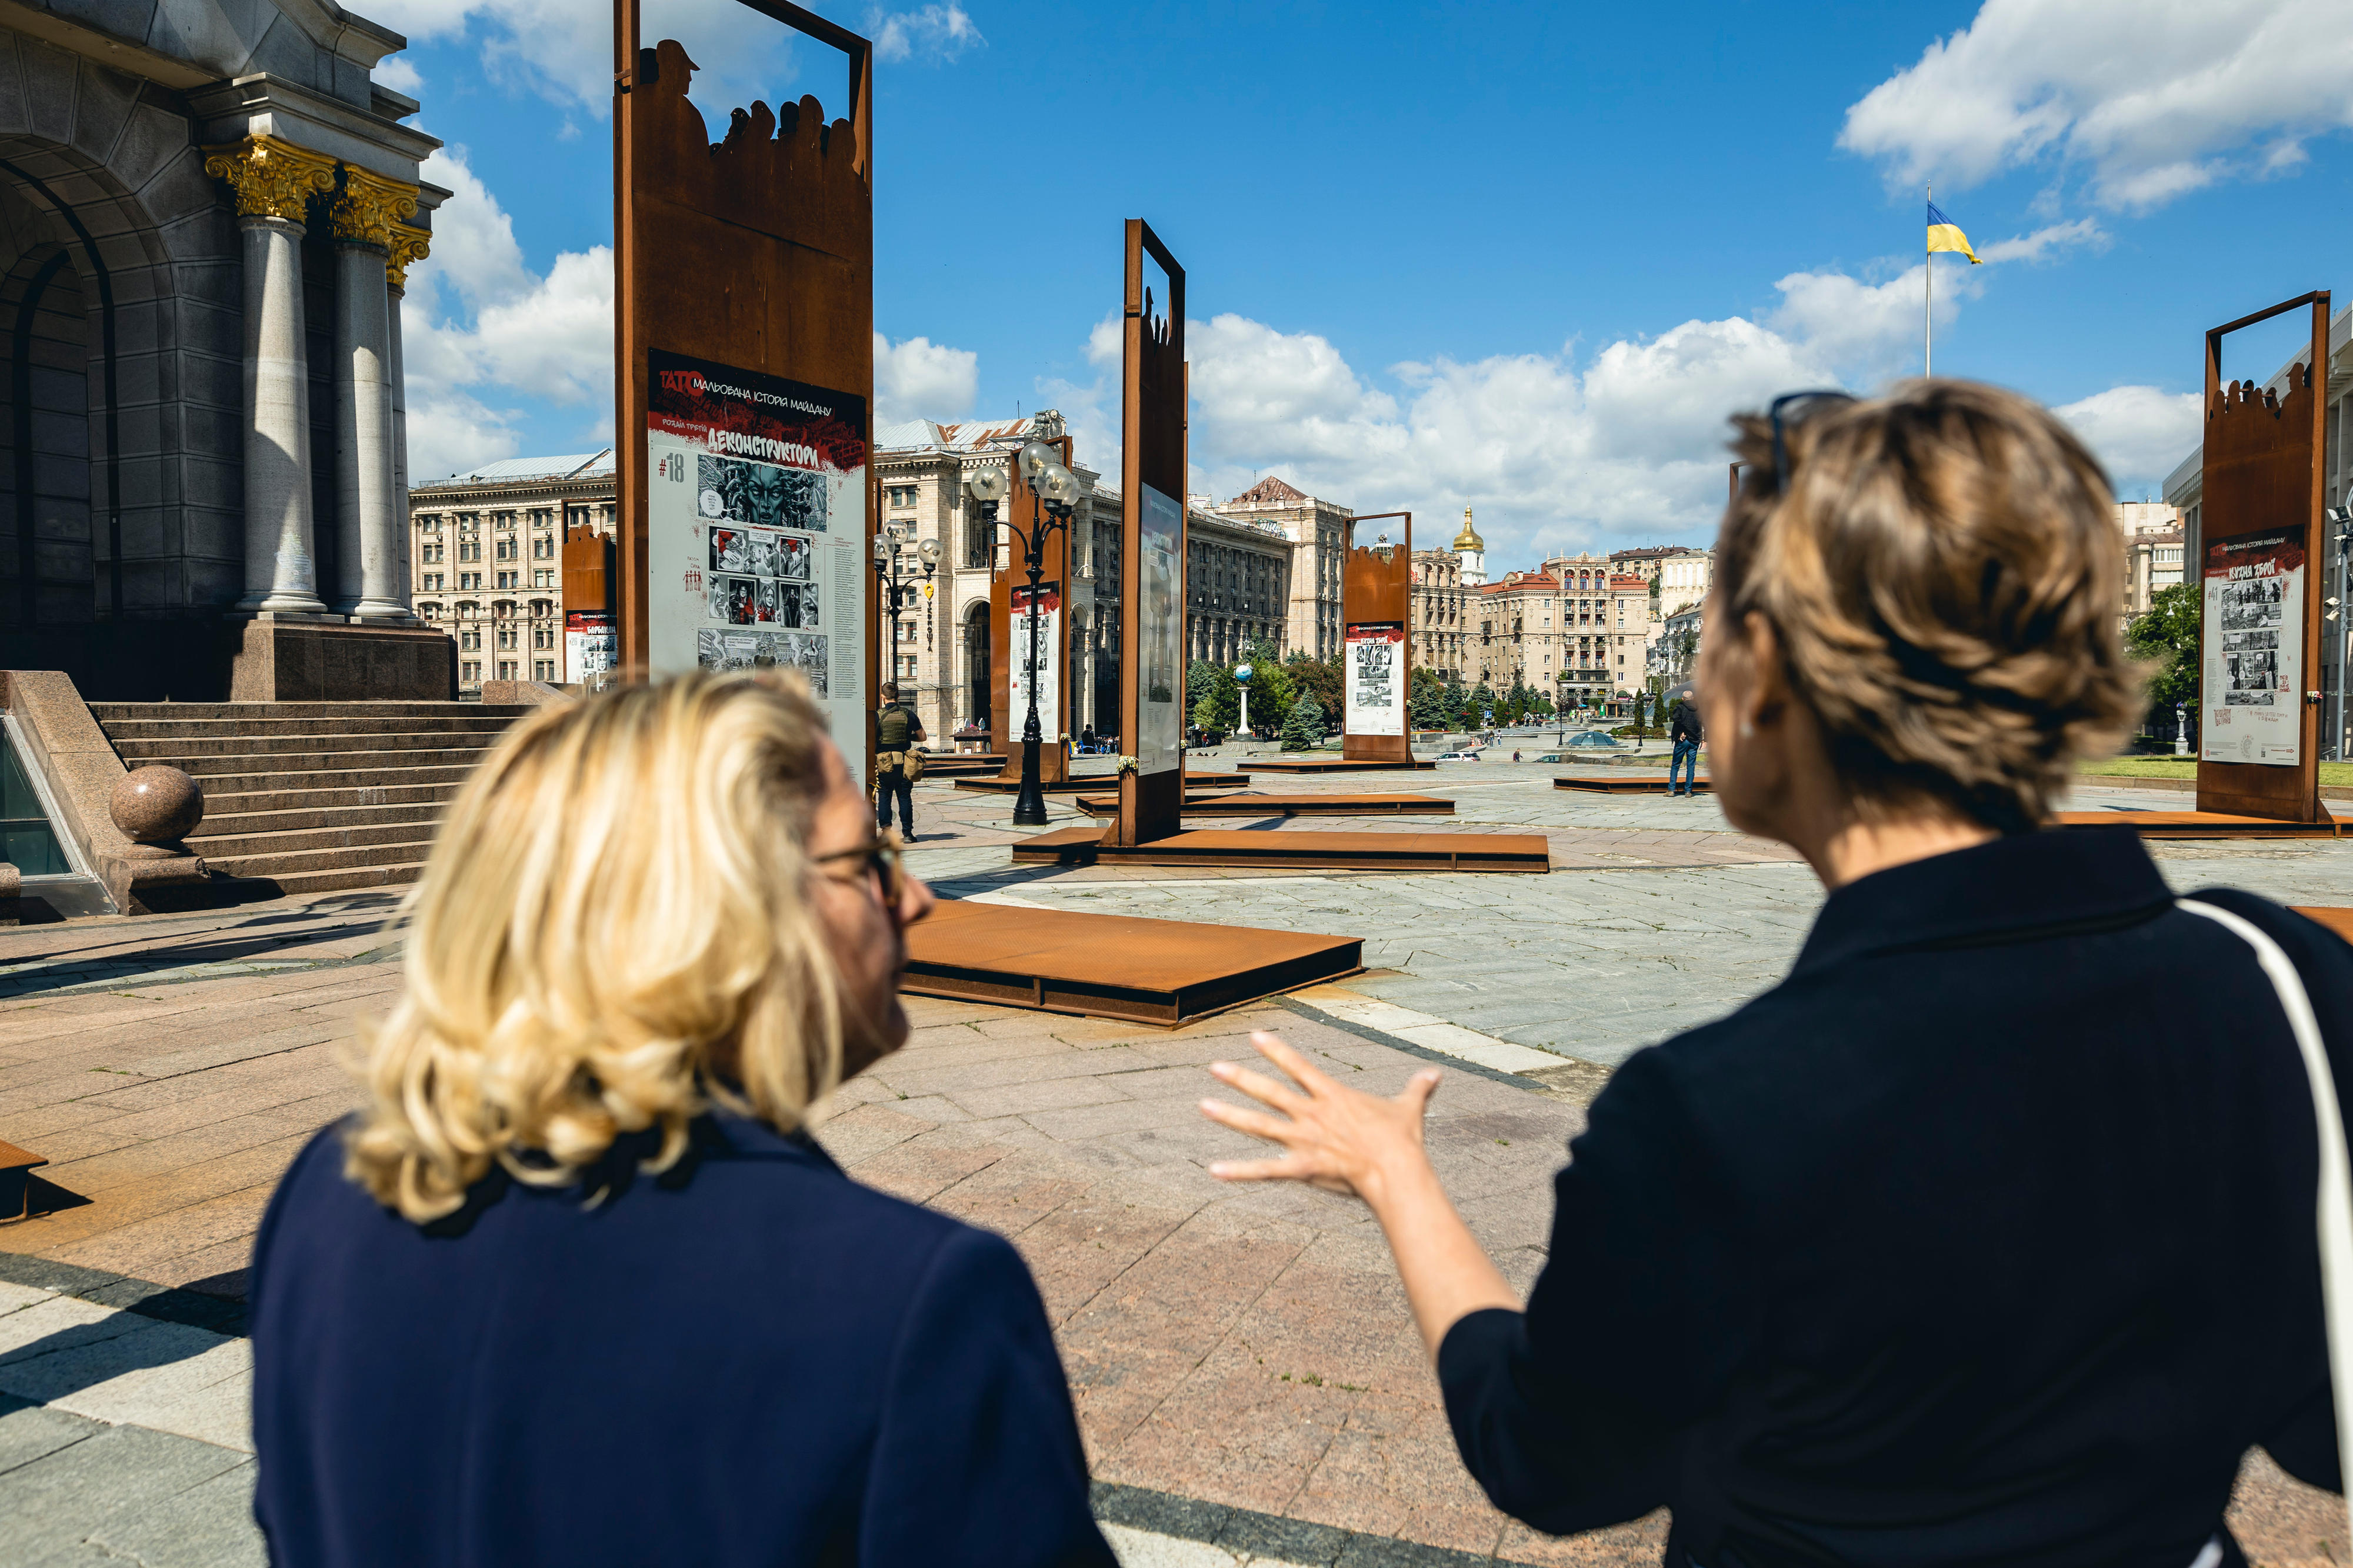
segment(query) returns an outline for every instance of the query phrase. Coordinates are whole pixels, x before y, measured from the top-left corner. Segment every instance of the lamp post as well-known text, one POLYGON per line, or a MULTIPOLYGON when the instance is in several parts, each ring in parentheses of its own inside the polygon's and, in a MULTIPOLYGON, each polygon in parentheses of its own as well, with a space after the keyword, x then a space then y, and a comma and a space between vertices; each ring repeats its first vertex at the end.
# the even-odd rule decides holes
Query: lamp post
MULTIPOLYGON (((886 604, 892 665, 889 679, 896 681, 899 616, 912 593, 908 579, 911 574, 896 535, 886 529, 871 537, 871 558, 879 586, 886 604)), ((921 540, 914 553, 923 572, 923 597, 929 598, 941 552, 936 539, 921 540)))
MULTIPOLYGON (((971 470, 965 476, 964 486, 974 510, 967 522, 967 568, 995 567, 995 530, 998 523, 999 505, 1010 491, 1006 469, 992 463, 971 470)), ((973 665, 987 661, 976 659, 968 638, 965 649, 967 720, 977 721, 982 698, 987 695, 989 672, 986 668, 975 671, 973 665)), ((1000 723, 997 715, 992 712, 988 727, 993 740, 1000 723)))
POLYGON ((1017 521, 1006 524, 1022 543, 1029 582, 1027 689, 1029 698, 1022 738, 1022 768, 1013 817, 1015 826, 1044 826, 1048 822, 1040 773, 1041 730, 1038 706, 1039 621, 1039 600, 1046 540, 1057 528, 1067 531, 1080 488, 1075 478, 1059 460, 1055 448, 1042 441, 1031 441, 1021 448, 1015 460, 1022 479, 1039 502, 1041 516, 1026 531, 1017 521))

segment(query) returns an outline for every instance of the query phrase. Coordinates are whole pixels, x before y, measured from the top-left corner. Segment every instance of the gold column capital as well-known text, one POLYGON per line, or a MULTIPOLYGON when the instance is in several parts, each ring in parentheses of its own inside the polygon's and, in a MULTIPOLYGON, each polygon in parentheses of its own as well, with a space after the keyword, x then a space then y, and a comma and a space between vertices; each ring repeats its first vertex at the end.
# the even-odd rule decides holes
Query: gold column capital
POLYGON ((407 268, 427 257, 430 235, 427 230, 403 223, 395 223, 390 226, 390 241, 387 247, 386 268, 388 287, 396 292, 405 292, 407 268))
POLYGON ((236 142, 206 148, 206 173, 228 184, 235 194, 239 216, 268 216, 296 224, 305 223, 310 196, 334 189, 335 160, 272 136, 256 133, 236 142))
POLYGON ((343 164, 343 187, 330 206, 330 218, 337 240, 372 245, 389 251, 394 226, 416 216, 419 188, 416 185, 395 181, 347 163, 343 164))

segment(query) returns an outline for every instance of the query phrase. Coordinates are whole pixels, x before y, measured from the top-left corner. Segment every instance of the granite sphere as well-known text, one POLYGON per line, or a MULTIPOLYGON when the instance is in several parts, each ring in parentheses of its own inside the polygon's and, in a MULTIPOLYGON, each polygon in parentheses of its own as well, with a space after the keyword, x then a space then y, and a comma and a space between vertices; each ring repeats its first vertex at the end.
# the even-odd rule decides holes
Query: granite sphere
POLYGON ((113 788, 109 807, 115 826, 134 842, 150 844, 179 840, 201 823, 205 811, 204 796, 197 782, 182 770, 164 764, 147 764, 130 771, 113 788))

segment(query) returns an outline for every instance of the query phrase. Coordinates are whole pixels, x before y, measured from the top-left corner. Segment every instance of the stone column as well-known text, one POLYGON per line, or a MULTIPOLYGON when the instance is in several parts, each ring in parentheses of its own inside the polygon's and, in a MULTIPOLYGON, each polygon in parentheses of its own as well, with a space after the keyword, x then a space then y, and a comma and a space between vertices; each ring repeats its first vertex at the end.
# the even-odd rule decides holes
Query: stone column
POLYGON ((311 196, 333 188, 333 161, 271 137, 259 135, 207 152, 206 172, 228 184, 235 193, 242 243, 245 432, 243 484, 246 521, 246 591, 235 608, 256 613, 320 613, 325 608, 315 591, 306 359, 300 247, 311 196))
POLYGON ((356 621, 406 621, 410 611, 400 595, 396 518, 391 386, 388 263, 396 221, 415 216, 417 189, 345 164, 340 194, 331 207, 337 254, 335 363, 339 564, 332 607, 356 621))
POLYGON ((410 525, 408 456, 406 439, 402 308, 407 267, 427 256, 429 235, 425 229, 396 224, 392 228, 392 245, 387 259, 389 357, 392 426, 394 520, 399 564, 398 600, 414 614, 413 547, 410 525))

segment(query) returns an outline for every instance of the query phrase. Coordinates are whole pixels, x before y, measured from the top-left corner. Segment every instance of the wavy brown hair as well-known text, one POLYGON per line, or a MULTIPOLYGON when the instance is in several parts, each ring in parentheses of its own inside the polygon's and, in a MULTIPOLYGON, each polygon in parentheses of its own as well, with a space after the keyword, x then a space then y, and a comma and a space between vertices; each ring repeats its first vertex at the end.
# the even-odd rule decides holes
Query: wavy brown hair
POLYGON ((451 1213, 494 1164, 535 1185, 571 1185, 625 1133, 659 1132, 648 1170, 665 1170, 686 1151, 689 1122, 715 1100, 790 1130, 840 1080, 843 1055, 842 1005, 836 966, 807 894, 807 834, 824 784, 825 724, 798 676, 697 674, 542 708, 510 729, 464 785, 406 901, 406 992, 368 1047, 361 1070, 369 1102, 346 1139, 346 1172, 384 1204, 421 1224, 451 1213))
POLYGON ((2142 712, 2144 671, 2126 658, 2121 637, 2124 555, 2106 474, 2073 434, 2031 399, 1982 384, 1938 379, 1906 383, 1884 397, 1826 405, 1783 430, 1789 478, 1786 495, 1778 488, 1769 421, 1759 414, 1736 416, 1734 452, 1747 467, 1720 532, 1710 618, 1719 637, 1757 612, 1775 628, 1795 691, 1821 721, 1836 771, 1865 816, 1934 801, 2002 832, 2022 831, 2046 819, 2077 758, 2115 750, 2142 712))

